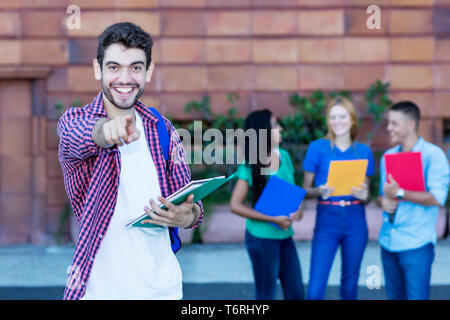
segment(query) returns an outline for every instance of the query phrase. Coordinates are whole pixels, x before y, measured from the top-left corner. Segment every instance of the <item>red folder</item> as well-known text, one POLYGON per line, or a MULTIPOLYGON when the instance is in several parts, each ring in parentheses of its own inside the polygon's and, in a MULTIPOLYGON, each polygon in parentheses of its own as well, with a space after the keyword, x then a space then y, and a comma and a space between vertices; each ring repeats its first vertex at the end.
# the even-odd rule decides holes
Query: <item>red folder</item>
POLYGON ((386 178, 389 184, 389 173, 395 179, 401 188, 411 191, 425 191, 425 184, 421 153, 419 152, 400 152, 402 153, 390 154, 385 154, 386 178))

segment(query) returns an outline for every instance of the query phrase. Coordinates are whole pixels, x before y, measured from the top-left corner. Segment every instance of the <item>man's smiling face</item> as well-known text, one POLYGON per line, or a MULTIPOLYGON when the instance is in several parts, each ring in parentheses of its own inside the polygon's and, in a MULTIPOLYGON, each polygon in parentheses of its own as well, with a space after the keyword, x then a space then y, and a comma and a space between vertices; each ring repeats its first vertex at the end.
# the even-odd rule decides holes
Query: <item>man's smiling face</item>
POLYGON ((413 134, 416 130, 416 125, 415 121, 408 116, 401 112, 392 110, 388 112, 388 122, 387 131, 389 132, 392 145, 399 144, 403 142, 409 136, 413 134))
POLYGON ((138 48, 128 48, 124 45, 120 43, 113 43, 105 50, 104 55, 103 64, 101 70, 96 58, 94 61, 95 76, 97 80, 101 80, 103 93, 110 102, 119 109, 129 109, 133 107, 142 94, 144 90, 146 82, 150 82, 151 76, 153 69, 153 63, 147 70, 146 65, 146 56, 144 51, 138 48))

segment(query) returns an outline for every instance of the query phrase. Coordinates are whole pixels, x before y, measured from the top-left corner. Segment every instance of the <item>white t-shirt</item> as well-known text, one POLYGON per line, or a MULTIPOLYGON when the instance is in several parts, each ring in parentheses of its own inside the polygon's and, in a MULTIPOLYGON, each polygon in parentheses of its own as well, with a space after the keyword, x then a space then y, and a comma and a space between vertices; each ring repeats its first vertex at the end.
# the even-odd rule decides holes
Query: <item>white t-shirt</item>
POLYGON ((179 264, 171 248, 169 232, 167 227, 125 229, 126 223, 142 214, 146 205, 150 206, 149 199, 157 200, 161 193, 156 170, 145 135, 141 117, 136 111, 136 122, 137 128, 140 132, 140 138, 128 145, 119 146, 121 157, 121 168, 119 182, 117 203, 110 224, 95 258, 90 276, 87 285, 85 294, 82 299, 178 299, 182 299, 182 276, 179 264))

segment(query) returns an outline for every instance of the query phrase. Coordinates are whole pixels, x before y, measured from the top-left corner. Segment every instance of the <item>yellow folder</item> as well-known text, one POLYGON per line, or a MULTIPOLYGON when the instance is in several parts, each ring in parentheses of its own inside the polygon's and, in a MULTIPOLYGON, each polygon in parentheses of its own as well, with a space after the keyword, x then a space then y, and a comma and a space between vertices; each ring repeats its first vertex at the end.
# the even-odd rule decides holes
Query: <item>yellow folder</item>
POLYGON ((327 185, 335 188, 335 189, 331 196, 342 196, 351 195, 351 191, 352 187, 360 188, 362 183, 364 183, 368 164, 368 159, 362 159, 360 160, 351 160, 331 161, 330 163, 327 182, 327 185))

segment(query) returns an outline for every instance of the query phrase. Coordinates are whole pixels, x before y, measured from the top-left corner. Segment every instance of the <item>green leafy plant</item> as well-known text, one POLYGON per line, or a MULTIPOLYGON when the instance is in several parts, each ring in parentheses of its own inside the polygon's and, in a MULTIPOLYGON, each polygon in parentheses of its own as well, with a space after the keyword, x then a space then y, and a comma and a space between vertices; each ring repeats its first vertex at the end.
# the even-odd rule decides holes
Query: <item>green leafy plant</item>
MULTIPOLYGON (((194 112, 198 113, 203 124, 204 129, 215 128, 220 130, 240 128, 243 124, 245 118, 237 116, 237 112, 236 103, 240 97, 238 93, 232 92, 227 94, 227 100, 232 106, 227 112, 226 114, 216 114, 211 111, 210 97, 206 95, 200 100, 192 100, 187 103, 184 108, 184 113, 190 113, 194 112)), ((194 122, 189 122, 185 127, 193 133, 194 126, 194 122)), ((184 126, 181 122, 176 124, 180 127, 184 126)), ((169 115, 171 119, 173 118, 169 115)))
POLYGON ((375 84, 372 84, 366 92, 365 97, 368 107, 368 113, 373 115, 375 122, 375 124, 371 132, 367 134, 366 141, 368 145, 371 145, 373 139, 376 133, 379 129, 382 123, 383 117, 384 114, 393 103, 393 101, 389 99, 388 91, 390 84, 388 83, 384 83, 379 80, 377 80, 375 84))
MULTIPOLYGON (((279 120, 283 129, 282 134, 283 140, 282 145, 291 155, 296 168, 295 175, 295 180, 297 184, 301 185, 303 181, 303 173, 301 167, 308 145, 314 140, 324 137, 327 132, 325 109, 327 102, 338 95, 346 97, 353 101, 351 92, 346 90, 327 92, 317 90, 308 95, 301 95, 295 92, 289 96, 289 102, 295 112, 284 116, 279 120)), ((243 128, 244 118, 236 116, 237 112, 236 104, 240 97, 237 93, 228 93, 227 100, 231 105, 230 109, 224 114, 212 114, 209 96, 205 96, 199 101, 191 101, 186 104, 185 112, 198 111, 203 118, 203 131, 213 127, 223 132, 228 128, 243 128)), ((367 104, 367 114, 373 116, 375 124, 364 142, 370 145, 376 133, 380 128, 383 120, 383 115, 393 103, 389 98, 389 84, 378 80, 368 88, 365 94, 365 100, 367 104)), ((195 165, 191 167, 194 176, 203 177, 209 177, 225 173, 224 166, 216 165, 214 167, 208 166, 195 165)), ((210 201, 216 203, 228 202, 232 188, 211 195, 210 201)), ((373 196, 377 196, 379 184, 379 176, 377 172, 371 182, 370 190, 373 196)), ((184 124, 178 123, 176 127, 186 127, 193 132, 193 123, 184 124)), ((374 157, 378 161, 383 152, 379 150, 374 150, 374 157)))
POLYGON ((233 129, 242 128, 245 120, 243 117, 237 117, 237 109, 236 104, 240 97, 238 93, 232 92, 227 94, 227 101, 233 106, 227 111, 226 115, 219 114, 214 116, 214 120, 210 127, 212 127, 223 131, 227 129, 233 129))
POLYGON ((203 120, 209 123, 213 122, 213 115, 211 111, 210 104, 210 97, 206 95, 204 95, 201 101, 193 100, 189 102, 186 104, 184 109, 185 113, 190 113, 194 111, 195 111, 199 112, 203 120))

